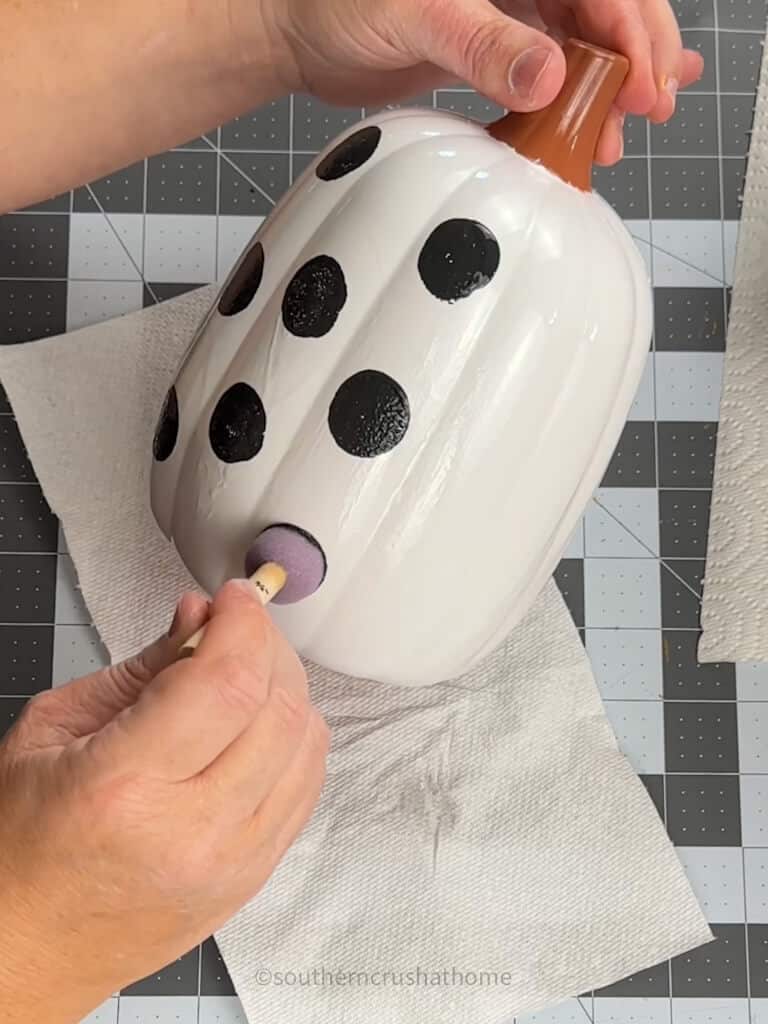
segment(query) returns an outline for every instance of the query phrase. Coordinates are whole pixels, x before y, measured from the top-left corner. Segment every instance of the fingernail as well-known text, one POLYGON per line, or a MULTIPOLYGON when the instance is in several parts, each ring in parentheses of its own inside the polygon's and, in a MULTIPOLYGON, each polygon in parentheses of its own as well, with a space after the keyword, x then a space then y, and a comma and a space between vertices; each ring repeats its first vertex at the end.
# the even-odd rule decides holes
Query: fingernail
POLYGON ((512 92, 525 101, 534 100, 538 85, 552 58, 552 53, 550 49, 536 46, 525 50, 514 59, 509 71, 509 82, 512 92))
POLYGON ((276 688, 274 692, 276 698, 280 699, 285 706, 292 712, 298 711, 302 705, 301 699, 294 693, 281 686, 276 688))
POLYGON ((248 595, 251 599, 255 599, 257 595, 254 585, 249 578, 236 578, 231 580, 230 580, 228 585, 236 588, 248 595))
POLYGON ((176 608, 169 631, 168 632, 168 637, 172 638, 177 631, 179 627, 180 623, 180 601, 176 608))
POLYGON ((625 142, 624 137, 625 115, 626 114, 622 113, 617 117, 617 125, 619 141, 619 152, 618 159, 621 160, 624 154, 624 148, 625 142))
POLYGON ((679 86, 679 82, 677 78, 673 77, 666 77, 663 82, 663 88, 675 104, 676 98, 679 86))

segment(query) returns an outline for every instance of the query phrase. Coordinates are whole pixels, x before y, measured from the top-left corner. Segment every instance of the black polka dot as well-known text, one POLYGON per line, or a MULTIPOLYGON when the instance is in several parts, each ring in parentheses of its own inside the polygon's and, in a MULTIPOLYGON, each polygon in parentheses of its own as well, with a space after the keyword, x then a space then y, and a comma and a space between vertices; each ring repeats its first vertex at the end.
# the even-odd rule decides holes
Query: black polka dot
POLYGON ((219 313, 224 316, 233 316, 246 309, 254 297, 262 281, 264 266, 264 252, 262 244, 258 242, 246 253, 221 296, 218 306, 219 313))
POLYGON ((220 398, 211 417, 209 428, 209 438, 213 451, 218 458, 227 463, 246 461, 254 457, 262 448, 266 426, 266 413, 262 402, 256 391, 246 382, 238 382, 230 387, 220 398))
POLYGON ((338 390, 331 404, 329 412, 329 426, 334 439, 343 450, 353 456, 368 458, 384 454, 401 442, 407 431, 410 420, 410 410, 406 393, 396 381, 384 373, 374 370, 364 370, 347 379, 338 390))
POLYGON ((369 160, 376 150, 382 137, 381 129, 375 126, 370 126, 361 129, 351 135, 336 146, 319 164, 316 171, 318 178, 325 181, 336 180, 356 170, 369 160))
POLYGON ((467 297, 490 282, 499 267, 500 251, 498 243, 491 231, 479 222, 465 219, 452 219, 441 224, 432 233, 422 249, 418 263, 419 272, 426 287, 437 299, 453 302, 467 297))
POLYGON ((347 299, 347 287, 342 269, 336 260, 325 254, 312 259, 299 269, 290 282, 283 300, 282 311, 284 325, 293 335, 304 338, 317 338, 326 335, 333 327, 347 299))
POLYGON ((153 450, 154 458, 158 461, 164 461, 168 459, 174 450, 178 436, 179 422, 179 414, 177 394, 175 387, 171 387, 165 398, 156 429, 153 442, 153 450))

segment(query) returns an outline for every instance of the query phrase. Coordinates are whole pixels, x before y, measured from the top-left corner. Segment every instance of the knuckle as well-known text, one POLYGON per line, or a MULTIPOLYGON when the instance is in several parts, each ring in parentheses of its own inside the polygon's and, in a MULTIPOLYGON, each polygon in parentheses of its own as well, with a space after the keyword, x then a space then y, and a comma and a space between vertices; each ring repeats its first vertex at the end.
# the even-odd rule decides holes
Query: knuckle
POLYGON ((210 670, 213 684, 221 701, 226 705, 242 712, 253 713, 264 703, 267 681, 263 667, 239 654, 231 653, 223 656, 212 665, 210 670))
POLYGON ((288 732, 303 734, 307 727, 310 717, 310 705, 308 700, 304 695, 293 690, 289 690, 284 687, 279 687, 273 691, 274 695, 273 704, 275 714, 281 728, 288 732))
POLYGON ((324 760, 330 750, 331 740, 331 735, 329 727, 320 713, 314 706, 310 711, 309 715, 310 719, 309 724, 309 736, 312 749, 324 760))
POLYGON ((33 719, 47 719, 51 712, 51 697, 53 690, 38 693, 31 697, 27 702, 22 713, 21 721, 33 719))
POLYGON ((38 732, 57 722, 61 717, 61 704, 55 691, 49 690, 34 695, 27 702, 12 732, 17 736, 25 737, 38 732))
POLYGON ((474 81, 486 76, 489 68, 505 67, 504 54, 500 53, 501 48, 500 35, 497 22, 486 22, 476 25, 469 24, 459 38, 460 58, 468 76, 474 81))

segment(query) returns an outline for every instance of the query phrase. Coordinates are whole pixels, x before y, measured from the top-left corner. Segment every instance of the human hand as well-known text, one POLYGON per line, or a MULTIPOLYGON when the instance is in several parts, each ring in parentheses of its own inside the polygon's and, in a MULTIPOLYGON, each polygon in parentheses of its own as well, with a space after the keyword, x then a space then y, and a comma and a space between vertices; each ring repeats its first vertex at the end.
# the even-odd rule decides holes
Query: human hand
POLYGON ((54 1024, 76 1022, 116 990, 166 964, 195 946, 259 891, 312 812, 323 780, 329 733, 311 704, 301 663, 244 582, 227 583, 210 605, 193 594, 182 599, 171 632, 137 658, 34 697, 0 747, 0 875, 3 881, 0 936, 0 1018, 7 1024, 38 1019, 54 1024), (193 657, 175 664, 178 647, 208 619, 205 635, 193 657))
MULTIPOLYGON (((622 131, 625 114, 647 115, 654 123, 669 120, 675 109, 676 92, 701 76, 703 64, 699 53, 683 49, 677 21, 667 0, 403 0, 261 0, 264 23, 258 26, 259 35, 266 29, 272 41, 273 58, 288 90, 306 90, 335 103, 371 104, 414 95, 458 78, 506 108, 519 111, 538 109, 552 101, 564 82, 565 64, 558 42, 570 35, 624 54, 632 66, 598 145, 597 161, 608 165, 620 159, 623 150, 622 131)), ((236 25, 253 25, 253 0, 228 0, 236 25)))

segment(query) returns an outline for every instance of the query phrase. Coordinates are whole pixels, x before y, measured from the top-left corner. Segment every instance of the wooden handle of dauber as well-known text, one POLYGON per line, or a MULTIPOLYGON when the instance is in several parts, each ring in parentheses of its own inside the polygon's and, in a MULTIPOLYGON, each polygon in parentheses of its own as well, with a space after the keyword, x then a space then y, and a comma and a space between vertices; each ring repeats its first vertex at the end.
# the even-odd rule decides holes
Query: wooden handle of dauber
MULTIPOLYGON (((283 588, 287 580, 286 572, 281 566, 275 563, 264 563, 250 578, 250 582, 253 586, 256 595, 265 607, 283 588)), ((179 648, 178 659, 189 657, 194 653, 203 637, 206 626, 204 625, 179 648)))

